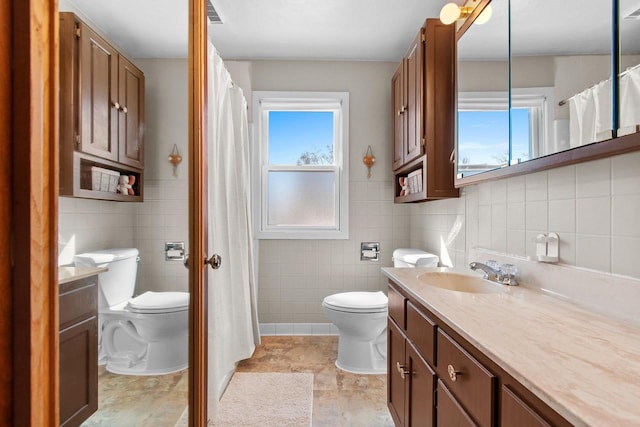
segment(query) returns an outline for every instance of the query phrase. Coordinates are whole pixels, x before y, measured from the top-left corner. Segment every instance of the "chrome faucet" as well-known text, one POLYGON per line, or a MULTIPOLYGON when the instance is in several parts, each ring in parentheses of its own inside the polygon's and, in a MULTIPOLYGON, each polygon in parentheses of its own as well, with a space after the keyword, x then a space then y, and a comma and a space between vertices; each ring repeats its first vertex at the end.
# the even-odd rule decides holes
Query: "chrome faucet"
POLYGON ((475 271, 479 269, 484 272, 484 279, 505 285, 513 286, 517 286, 518 283, 515 277, 517 270, 517 266, 510 264, 505 264, 501 266, 495 261, 489 261, 485 264, 478 262, 471 262, 469 266, 471 270, 475 271))

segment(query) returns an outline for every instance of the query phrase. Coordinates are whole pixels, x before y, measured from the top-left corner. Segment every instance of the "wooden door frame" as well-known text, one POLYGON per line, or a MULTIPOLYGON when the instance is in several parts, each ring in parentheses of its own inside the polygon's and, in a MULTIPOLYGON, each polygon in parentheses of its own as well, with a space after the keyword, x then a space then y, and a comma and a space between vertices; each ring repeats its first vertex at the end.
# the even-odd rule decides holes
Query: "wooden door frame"
POLYGON ((189 360, 189 426, 206 426, 208 421, 207 406, 207 348, 208 340, 207 317, 207 287, 204 261, 206 254, 207 219, 203 216, 207 209, 204 203, 207 186, 206 165, 207 145, 207 25, 206 4, 204 0, 189 0, 189 57, 188 62, 189 120, 189 254, 190 326, 189 343, 190 347, 189 360))
MULTIPOLYGON (((4 191, 0 191, 0 325, 0 425, 41 426, 59 425, 58 346, 57 225, 58 209, 58 119, 59 65, 58 0, 11 0, 0 4, 0 94, 4 101, 0 106, 0 185, 4 191)), ((206 125, 206 13, 204 1, 189 0, 189 74, 190 219, 189 223, 192 260, 203 259, 204 251, 203 219, 196 209, 202 207, 202 187, 205 182, 202 172, 206 125)), ((202 263, 193 263, 188 277, 191 294, 190 327, 189 422, 190 426, 207 426, 206 353, 206 299, 202 263)))

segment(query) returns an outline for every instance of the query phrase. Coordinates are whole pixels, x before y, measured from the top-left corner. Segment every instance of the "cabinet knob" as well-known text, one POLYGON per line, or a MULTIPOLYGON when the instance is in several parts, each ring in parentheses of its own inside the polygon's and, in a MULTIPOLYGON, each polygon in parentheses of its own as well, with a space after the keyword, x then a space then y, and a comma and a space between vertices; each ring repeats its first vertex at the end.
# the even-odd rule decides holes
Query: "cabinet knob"
POLYGON ((400 364, 400 362, 396 362, 396 367, 402 379, 405 379, 406 375, 411 373, 410 372, 410 371, 406 369, 405 370, 405 366, 400 364))
POLYGON ((458 375, 462 375, 462 372, 455 369, 453 365, 448 365, 447 369, 448 373, 449 376, 452 382, 456 382, 457 381, 457 377, 458 375))
POLYGON ((119 103, 117 102, 112 102, 112 107, 118 110, 120 110, 121 107, 119 103))
POLYGON ((128 111, 127 107, 123 106, 120 108, 120 112, 121 111, 126 114, 128 111))

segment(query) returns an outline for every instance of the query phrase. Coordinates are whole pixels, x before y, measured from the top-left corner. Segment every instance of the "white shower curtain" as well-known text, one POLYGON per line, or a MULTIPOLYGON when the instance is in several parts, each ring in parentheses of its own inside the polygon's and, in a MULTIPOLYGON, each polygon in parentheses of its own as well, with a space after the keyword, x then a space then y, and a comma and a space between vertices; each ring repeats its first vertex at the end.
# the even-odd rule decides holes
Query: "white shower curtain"
POLYGON ((640 65, 636 65, 636 66, 629 68, 622 76, 620 80, 620 127, 623 128, 631 126, 636 126, 640 125, 640 65))
POLYGON ((250 213, 247 105, 241 89, 234 85, 221 59, 213 45, 209 42, 208 65, 208 84, 209 132, 208 160, 209 174, 208 193, 209 201, 208 254, 217 253, 222 256, 222 265, 218 270, 209 272, 208 295, 208 410, 211 417, 215 415, 222 392, 234 370, 237 362, 250 357, 260 339, 258 327, 256 285, 254 270, 250 213))

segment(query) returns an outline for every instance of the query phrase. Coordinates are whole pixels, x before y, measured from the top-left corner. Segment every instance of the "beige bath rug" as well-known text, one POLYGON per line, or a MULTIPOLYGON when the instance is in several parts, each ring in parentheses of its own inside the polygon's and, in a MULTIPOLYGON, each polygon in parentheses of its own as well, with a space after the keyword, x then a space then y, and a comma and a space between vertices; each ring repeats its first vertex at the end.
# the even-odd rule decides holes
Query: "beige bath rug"
MULTIPOLYGON (((250 427, 254 426, 267 427, 298 427, 311 426, 312 420, 313 390, 313 374, 307 373, 235 373, 232 378, 220 402, 218 414, 209 422, 209 426, 224 427, 250 427)), ((186 427, 188 423, 188 409, 185 410, 175 427, 186 427)))
POLYGON ((228 427, 271 426, 284 427, 289 426, 294 427, 311 426, 313 398, 313 374, 309 373, 235 373, 230 382, 220 402, 218 414, 209 421, 209 426, 228 427))

